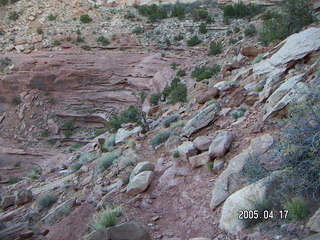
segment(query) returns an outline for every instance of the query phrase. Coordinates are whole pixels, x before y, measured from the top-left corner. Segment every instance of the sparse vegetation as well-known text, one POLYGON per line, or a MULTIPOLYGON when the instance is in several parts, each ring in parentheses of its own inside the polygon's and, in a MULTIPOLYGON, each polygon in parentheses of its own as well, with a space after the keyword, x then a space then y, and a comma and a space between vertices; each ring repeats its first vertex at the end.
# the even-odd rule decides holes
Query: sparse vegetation
POLYGON ((87 51, 90 51, 91 49, 92 48, 88 45, 82 45, 81 48, 87 51))
POLYGON ((49 14, 48 16, 48 20, 51 21, 52 21, 56 20, 57 16, 58 15, 49 14))
POLYGON ((36 32, 38 33, 36 34, 40 34, 38 35, 43 34, 43 30, 41 28, 37 28, 36 32))
POLYGON ((187 88, 185 84, 183 83, 178 83, 171 91, 169 97, 169 102, 170 104, 174 104, 178 102, 186 102, 187 100, 187 88))
POLYGON ((249 18, 249 19, 263 12, 264 10, 265 9, 260 6, 255 4, 247 4, 247 5, 242 2, 237 3, 232 5, 226 5, 223 10, 223 15, 225 19, 232 18, 249 18))
POLYGON ((0 72, 2 72, 6 67, 10 65, 12 60, 10 58, 6 57, 4 58, 0 58, 0 72))
POLYGON ((72 171, 73 172, 77 172, 83 165, 83 163, 79 161, 80 162, 77 162, 71 165, 70 167, 72 171))
POLYGON ((237 26, 235 26, 233 30, 234 33, 237 33, 241 31, 241 29, 237 26))
POLYGON ((177 17, 180 21, 184 19, 185 17, 185 8, 181 5, 180 4, 176 4, 173 9, 171 13, 171 17, 177 17))
POLYGON ((73 144, 68 150, 68 153, 71 153, 80 148, 82 146, 80 144, 76 143, 77 144, 73 144))
POLYGON ((222 52, 222 44, 221 42, 217 42, 217 43, 214 41, 213 40, 210 44, 209 56, 210 55, 216 55, 222 52))
POLYGON ((236 119, 237 119, 243 116, 246 111, 246 109, 242 107, 241 107, 237 109, 232 112, 231 115, 236 119))
POLYGON ((38 168, 33 168, 28 174, 27 176, 32 179, 38 179, 41 173, 41 170, 38 168))
POLYGON ((175 41, 180 41, 184 39, 184 36, 181 34, 178 35, 173 38, 175 41))
POLYGON ((117 207, 119 208, 108 208, 104 209, 100 212, 95 215, 94 216, 94 220, 90 225, 90 229, 93 231, 98 229, 102 229, 114 226, 116 225, 116 218, 120 216, 121 216, 122 212, 121 208, 117 207))
POLYGON ((53 46, 57 46, 61 45, 61 42, 58 40, 54 40, 52 43, 53 46))
POLYGON ((111 135, 108 139, 106 139, 103 146, 102 145, 102 149, 108 152, 111 152, 112 151, 114 146, 115 146, 115 135, 111 135))
POLYGON ((97 155, 93 153, 86 153, 82 155, 79 159, 80 162, 84 163, 89 162, 89 163, 93 161, 95 157, 96 159, 97 155))
POLYGON ((8 181, 9 184, 14 184, 19 182, 23 180, 22 178, 18 177, 11 177, 8 181))
POLYGON ((315 21, 315 16, 314 18, 312 8, 307 0, 287 0, 283 6, 283 13, 272 13, 268 12, 263 16, 265 20, 263 28, 260 34, 259 40, 266 45, 271 42, 277 42, 284 39, 288 36, 292 34, 300 31, 303 27, 308 25, 315 21))
POLYGON ((96 137, 101 135, 105 133, 106 131, 107 133, 107 129, 96 129, 93 134, 93 137, 96 138, 96 137))
POLYGON ((245 36, 250 37, 254 37, 252 36, 256 35, 257 31, 255 25, 251 24, 244 30, 244 32, 245 36))
POLYGON ((110 44, 110 41, 106 38, 104 36, 100 36, 97 38, 97 42, 101 43, 103 46, 106 46, 110 44))
POLYGON ((288 215, 289 219, 294 220, 302 220, 306 218, 307 217, 309 208, 307 203, 305 202, 307 201, 300 198, 292 198, 285 203, 285 207, 288 211, 288 215))
POLYGON ((248 183, 252 183, 256 182, 261 179, 269 175, 270 171, 267 170, 259 161, 259 160, 258 156, 250 156, 250 157, 246 162, 243 168, 242 173, 245 177, 245 178, 248 183))
POLYGON ((183 69, 179 69, 176 74, 179 78, 180 77, 186 76, 186 71, 183 69))
POLYGON ((199 26, 199 33, 204 34, 208 33, 207 32, 206 24, 205 23, 201 23, 199 26))
POLYGON ((214 20, 211 16, 210 18, 209 12, 205 9, 204 9, 198 8, 200 9, 194 9, 191 13, 192 16, 194 21, 204 21, 209 24, 214 22, 214 20))
POLYGON ((175 158, 179 158, 180 156, 180 155, 179 151, 176 150, 174 151, 172 156, 175 158))
POLYGON ((72 135, 75 128, 75 124, 73 120, 68 120, 64 122, 62 127, 63 129, 63 131, 65 135, 66 138, 67 136, 67 138, 71 136, 72 135))
POLYGON ((167 128, 168 127, 169 127, 171 123, 176 122, 180 119, 180 116, 178 115, 173 115, 169 116, 164 119, 163 126, 167 128))
POLYGON ((104 154, 103 154, 98 162, 98 168, 100 172, 102 172, 106 170, 113 164, 114 160, 118 158, 120 156, 112 153, 106 153, 104 154))
POLYGON ((171 65, 171 69, 174 70, 176 70, 177 66, 178 66, 176 62, 173 62, 171 65))
POLYGON ((41 137, 46 137, 50 136, 50 131, 47 129, 43 130, 41 133, 41 137))
POLYGON ((202 81, 202 80, 211 78, 213 75, 218 73, 219 71, 220 73, 220 66, 216 64, 215 65, 211 67, 207 66, 197 66, 193 72, 192 72, 191 76, 197 80, 195 81, 202 81))
POLYGON ((142 123, 143 115, 144 114, 141 109, 139 109, 131 105, 132 106, 129 106, 127 110, 122 111, 119 115, 114 114, 109 117, 109 119, 106 124, 108 128, 111 132, 116 132, 120 127, 121 129, 121 124, 126 123, 135 123, 140 124, 142 123))
POLYGON ((164 132, 159 133, 152 138, 151 143, 154 148, 162 143, 166 142, 168 138, 169 138, 172 133, 173 132, 169 130, 164 132))
POLYGON ((148 17, 148 22, 153 23, 166 18, 168 17, 168 13, 166 9, 162 6, 159 6, 155 4, 151 4, 153 5, 143 5, 137 6, 140 15, 142 15, 148 17))
POLYGON ((79 34, 76 39, 77 44, 78 43, 82 42, 86 42, 85 41, 84 37, 81 37, 79 34))
POLYGON ((51 104, 55 104, 55 99, 52 97, 49 98, 49 103, 51 104))
POLYGON ((50 193, 45 195, 44 195, 38 199, 38 206, 40 210, 47 209, 49 209, 58 199, 59 198, 55 195, 50 193))
POLYGON ((190 46, 194 46, 200 44, 202 41, 198 38, 199 37, 195 35, 193 36, 189 39, 187 41, 187 45, 190 46))
POLYGON ((92 22, 92 18, 87 14, 84 14, 80 16, 80 19, 81 23, 88 23, 92 22))
POLYGON ((256 218, 253 218, 243 219, 245 226, 248 228, 252 227, 258 223, 263 221, 265 220, 263 215, 264 211, 271 211, 273 206, 273 205, 270 199, 268 198, 256 198, 254 199, 247 199, 250 205, 249 210, 252 210, 257 212, 258 214, 256 218))
POLYGON ((135 27, 132 31, 132 33, 139 34, 143 33, 143 28, 140 26, 135 27))
POLYGON ((14 105, 18 105, 22 102, 20 97, 18 96, 14 96, 13 98, 12 96, 11 103, 14 105))
POLYGON ((149 101, 150 104, 153 105, 157 105, 161 97, 161 93, 155 93, 151 94, 149 101))
POLYGON ((15 11, 11 11, 13 12, 9 12, 9 20, 13 20, 14 21, 18 19, 19 18, 19 14, 15 11))

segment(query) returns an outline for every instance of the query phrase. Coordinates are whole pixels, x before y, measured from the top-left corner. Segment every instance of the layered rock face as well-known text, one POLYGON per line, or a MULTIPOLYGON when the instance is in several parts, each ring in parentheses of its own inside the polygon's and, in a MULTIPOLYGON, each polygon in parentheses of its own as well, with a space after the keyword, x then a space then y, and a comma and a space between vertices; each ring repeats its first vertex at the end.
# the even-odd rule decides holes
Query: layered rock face
POLYGON ((32 53, 28 55, 9 54, 8 56, 13 62, 12 73, 0 76, 0 96, 1 102, 9 102, 13 96, 35 89, 42 91, 49 91, 52 96, 61 110, 65 110, 70 107, 77 108, 77 112, 88 113, 99 111, 110 113, 123 106, 135 103, 137 100, 131 93, 143 90, 148 92, 162 89, 170 80, 170 61, 161 57, 160 54, 130 53, 119 52, 111 51, 113 52, 77 53, 65 51, 63 52, 41 52, 32 53))

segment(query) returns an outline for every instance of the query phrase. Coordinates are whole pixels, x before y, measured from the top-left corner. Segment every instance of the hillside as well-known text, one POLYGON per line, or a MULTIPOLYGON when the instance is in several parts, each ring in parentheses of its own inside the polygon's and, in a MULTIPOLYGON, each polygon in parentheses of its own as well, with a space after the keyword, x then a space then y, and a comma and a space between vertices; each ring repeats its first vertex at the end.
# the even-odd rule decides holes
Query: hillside
POLYGON ((241 3, 226 1, 155 2, 99 1, 52 1, 0 0, 0 239, 93 240, 130 240, 162 239, 181 240, 213 240, 260 239, 307 240, 320 239, 320 169, 319 160, 320 138, 319 93, 320 85, 320 51, 319 2, 300 0, 278 1, 245 1, 241 3))

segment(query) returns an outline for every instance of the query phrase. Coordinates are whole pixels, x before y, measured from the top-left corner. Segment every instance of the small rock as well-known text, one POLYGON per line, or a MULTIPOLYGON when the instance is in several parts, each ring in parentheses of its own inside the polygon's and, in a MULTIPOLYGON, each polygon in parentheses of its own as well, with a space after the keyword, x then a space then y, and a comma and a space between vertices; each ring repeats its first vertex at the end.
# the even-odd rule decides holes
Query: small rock
POLYGON ((15 201, 17 205, 21 205, 31 201, 33 198, 33 194, 31 190, 23 190, 17 194, 15 201))
POLYGON ((145 171, 154 171, 155 167, 153 163, 146 161, 142 162, 141 162, 137 164, 137 165, 132 171, 130 175, 130 181, 137 175, 142 172, 145 171))
POLYGON ((135 176, 128 184, 126 192, 130 195, 136 195, 140 193, 145 191, 148 187, 152 181, 154 174, 152 171, 144 171, 135 176))
POLYGON ((225 155, 231 145, 231 144, 233 140, 233 135, 231 132, 225 131, 219 131, 217 135, 212 142, 209 148, 209 154, 212 159, 217 157, 221 157, 225 155))
POLYGON ((212 141, 212 137, 206 136, 200 136, 196 138, 193 142, 196 148, 201 151, 206 151, 208 150, 210 145, 212 141))
POLYGON ((179 152, 180 156, 185 158, 187 159, 192 156, 195 156, 197 154, 197 150, 193 143, 190 141, 186 141, 188 142, 185 142, 178 147, 177 150, 179 152))
POLYGON ((209 154, 208 152, 204 152, 204 153, 194 156, 193 156, 189 158, 189 162, 193 168, 199 167, 207 163, 210 159, 209 154))
POLYGON ((11 195, 9 196, 2 197, 4 198, 2 200, 0 206, 1 209, 5 209, 9 207, 14 205, 15 203, 15 196, 11 195))

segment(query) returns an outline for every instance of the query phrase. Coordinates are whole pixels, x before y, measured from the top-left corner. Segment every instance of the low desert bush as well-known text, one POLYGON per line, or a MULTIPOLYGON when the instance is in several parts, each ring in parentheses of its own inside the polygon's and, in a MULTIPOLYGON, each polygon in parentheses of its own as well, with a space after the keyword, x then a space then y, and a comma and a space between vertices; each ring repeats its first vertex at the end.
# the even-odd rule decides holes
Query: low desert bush
POLYGON ((15 11, 11 11, 13 12, 9 12, 9 19, 14 21, 18 19, 19 18, 19 14, 15 11))
POLYGON ((119 155, 111 153, 107 153, 103 154, 98 162, 98 168, 100 172, 102 172, 108 169, 119 156, 119 155))
POLYGON ((116 145, 115 142, 115 135, 111 135, 108 139, 106 139, 103 146, 102 147, 103 150, 109 152, 111 152, 112 151, 114 146, 116 145))
POLYGON ((99 229, 103 229, 117 225, 116 224, 116 218, 122 215, 122 210, 119 206, 118 208, 111 208, 101 209, 103 210, 94 215, 94 219, 92 223, 89 225, 91 230, 93 231, 99 229))
POLYGON ((226 18, 249 18, 249 19, 263 12, 264 10, 265 9, 260 6, 255 4, 247 4, 247 5, 242 2, 237 3, 232 5, 226 5, 223 10, 223 17, 226 18))
POLYGON ((73 172, 77 172, 83 165, 83 163, 79 161, 80 162, 77 162, 71 165, 70 167, 72 171, 73 172))
POLYGON ((305 200, 304 200, 300 198, 292 198, 285 203, 285 207, 288 211, 288 215, 289 219, 294 220, 302 220, 306 218, 307 217, 309 208, 308 205, 305 200))
POLYGON ((150 104, 153 105, 157 105, 161 97, 161 93, 155 93, 151 94, 149 101, 150 104))
POLYGON ((169 127, 171 123, 176 122, 180 119, 180 116, 178 115, 173 115, 169 116, 164 119, 163 126, 167 128, 168 127, 169 127))
POLYGON ((223 43, 219 42, 212 41, 210 44, 209 55, 216 55, 222 52, 222 44, 223 43))
POLYGON ((189 39, 187 41, 187 45, 190 46, 194 46, 200 44, 202 41, 198 38, 199 37, 195 35, 193 36, 189 39))
POLYGON ((183 69, 179 69, 176 74, 179 78, 180 77, 186 76, 186 71, 183 69))
POLYGON ((206 34, 208 30, 207 31, 206 24, 205 23, 201 23, 199 26, 199 33, 202 34, 206 34))
POLYGON ((13 105, 17 105, 21 103, 22 102, 20 97, 18 96, 14 96, 13 98, 12 96, 11 102, 13 105))
POLYGON ((252 36, 256 35, 257 31, 255 25, 251 24, 246 28, 245 28, 244 32, 245 36, 250 37, 254 37, 252 36))
POLYGON ((37 204, 38 202, 38 206, 40 210, 47 209, 49 209, 58 199, 59 198, 55 195, 50 193, 45 195, 44 195, 39 198, 37 204))
POLYGON ((151 143, 154 148, 162 143, 166 142, 168 138, 169 138, 172 133, 173 132, 169 130, 164 132, 159 133, 152 138, 151 143))
POLYGON ((211 77, 219 72, 220 72, 220 66, 216 64, 215 65, 211 67, 207 66, 197 66, 192 73, 191 76, 197 80, 195 81, 202 81, 202 80, 211 78, 211 77))
POLYGON ((84 14, 80 16, 80 19, 81 23, 88 23, 92 22, 92 18, 87 14, 84 14))
POLYGON ((110 41, 106 38, 104 36, 100 36, 97 38, 97 42, 101 43, 103 46, 106 46, 110 44, 110 41))

